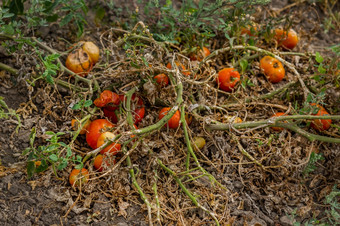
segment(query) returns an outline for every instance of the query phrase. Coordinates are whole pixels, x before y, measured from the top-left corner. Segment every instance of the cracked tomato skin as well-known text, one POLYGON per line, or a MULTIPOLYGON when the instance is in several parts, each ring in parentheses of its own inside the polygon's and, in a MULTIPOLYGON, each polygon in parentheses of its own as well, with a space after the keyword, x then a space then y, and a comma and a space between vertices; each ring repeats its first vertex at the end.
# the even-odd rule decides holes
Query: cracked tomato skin
POLYGON ((289 30, 288 33, 282 29, 281 28, 277 28, 276 30, 275 28, 275 38, 279 45, 282 46, 287 49, 293 49, 297 44, 299 40, 298 37, 297 33, 292 29, 289 30))
POLYGON ((227 92, 231 92, 235 86, 240 80, 240 75, 238 71, 237 71, 233 68, 224 68, 218 72, 218 76, 216 80, 217 83, 220 89, 225 91, 227 92))
MULTIPOLYGON (((311 127, 318 131, 323 131, 329 129, 331 125, 332 121, 331 119, 314 119, 311 123, 311 127)), ((320 116, 323 116, 330 115, 325 109, 325 108, 317 104, 313 103, 310 105, 315 106, 319 109, 317 113, 312 115, 320 116)))
POLYGON ((106 119, 99 119, 92 121, 87 130, 86 136, 86 140, 88 144, 92 149, 96 149, 97 147, 97 143, 98 139, 102 133, 112 130, 112 129, 116 126, 106 119))
MULTIPOLYGON (((179 127, 180 123, 180 112, 177 110, 174 115, 170 118, 166 125, 167 126, 170 128, 171 128, 175 129, 179 127)), ((162 109, 159 114, 159 120, 161 120, 171 109, 170 107, 166 107, 162 109)))
POLYGON ((100 57, 100 51, 97 45, 96 45, 92 42, 91 41, 87 41, 82 44, 82 49, 86 52, 87 52, 93 63, 94 64, 96 64, 98 61, 100 57))
POLYGON ((71 185, 72 186, 76 187, 80 185, 81 184, 86 184, 89 179, 89 173, 87 169, 83 168, 81 170, 77 169, 73 169, 70 174, 69 177, 69 182, 71 185))
POLYGON ((266 76, 270 82, 274 83, 278 83, 279 82, 284 78, 285 74, 285 70, 281 62, 278 60, 270 56, 264 56, 260 61, 260 67, 263 72, 266 76))

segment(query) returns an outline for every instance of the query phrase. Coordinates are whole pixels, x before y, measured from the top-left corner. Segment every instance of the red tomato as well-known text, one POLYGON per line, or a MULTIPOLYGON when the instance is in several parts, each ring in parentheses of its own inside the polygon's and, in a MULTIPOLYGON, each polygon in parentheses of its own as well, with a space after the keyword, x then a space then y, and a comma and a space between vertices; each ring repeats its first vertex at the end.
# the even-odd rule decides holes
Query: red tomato
POLYGON ((100 135, 105 132, 110 131, 113 127, 114 129, 115 125, 105 119, 99 119, 92 121, 88 128, 88 130, 86 136, 86 140, 88 144, 91 148, 96 149, 97 147, 97 142, 100 135))
MULTIPOLYGON (((112 123, 116 123, 118 122, 118 118, 115 112, 115 110, 111 111, 113 110, 108 110, 111 108, 105 107, 103 108, 102 109, 104 113, 104 116, 108 118, 112 123)), ((118 108, 119 107, 115 108, 118 109, 118 108)))
POLYGON ((103 107, 109 104, 112 105, 119 105, 120 102, 119 95, 109 90, 104 90, 100 95, 100 97, 96 99, 95 98, 94 104, 98 107, 103 107))
MULTIPOLYGON (((103 154, 107 152, 113 155, 115 155, 120 151, 121 147, 122 146, 118 143, 113 142, 108 146, 100 151, 101 154, 103 154)), ((113 139, 115 138, 115 134, 111 132, 105 132, 99 135, 97 142, 97 148, 98 148, 108 141, 109 139, 113 139)))
MULTIPOLYGON (((131 109, 133 112, 134 119, 134 123, 137 124, 140 122, 141 122, 145 115, 145 109, 144 104, 142 98, 137 96, 138 95, 133 94, 131 100, 131 109)), ((121 101, 124 102, 125 102, 126 98, 124 95, 120 95, 121 101)))
POLYGON ((167 75, 163 74, 159 74, 155 76, 154 77, 154 78, 158 84, 162 87, 166 87, 169 83, 169 79, 167 75))
MULTIPOLYGON (((178 128, 180 124, 180 112, 177 110, 175 113, 170 119, 167 123, 166 125, 170 128, 178 128)), ((159 116, 159 120, 160 120, 172 109, 169 107, 165 107, 167 108, 164 108, 160 111, 159 116)))
POLYGON ((218 72, 217 83, 220 89, 221 89, 227 92, 231 92, 235 86, 240 80, 240 75, 238 71, 237 71, 233 68, 225 68, 218 72))
POLYGON ((73 169, 70 174, 69 177, 69 184, 70 182, 71 186, 75 186, 75 187, 80 185, 81 182, 82 186, 84 184, 88 181, 89 177, 89 173, 87 169, 83 168, 81 170, 77 169, 73 169))

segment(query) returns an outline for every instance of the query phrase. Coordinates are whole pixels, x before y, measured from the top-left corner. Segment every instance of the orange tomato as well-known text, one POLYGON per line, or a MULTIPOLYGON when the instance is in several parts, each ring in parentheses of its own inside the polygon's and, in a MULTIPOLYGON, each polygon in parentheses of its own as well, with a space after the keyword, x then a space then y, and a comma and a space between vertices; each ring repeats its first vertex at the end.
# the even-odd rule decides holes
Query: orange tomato
POLYGON ((160 86, 161 87, 166 87, 169 83, 169 79, 167 75, 163 74, 159 74, 155 76, 154 77, 154 78, 156 81, 160 86))
POLYGON ((194 53, 190 55, 190 60, 193 61, 201 61, 206 57, 210 55, 210 50, 208 48, 204 47, 203 48, 202 50, 199 46, 197 49, 197 53, 198 54, 194 53))
POLYGON ((240 75, 238 71, 237 71, 233 68, 224 68, 218 72, 218 76, 216 80, 217 83, 220 89, 225 91, 227 92, 231 92, 235 86, 240 80, 240 75))
POLYGON ((260 67, 263 72, 267 77, 269 81, 273 83, 277 83, 281 81, 284 77, 285 75, 285 70, 281 62, 278 60, 270 56, 264 56, 260 61, 260 67))
MULTIPOLYGON (((330 119, 314 119, 311 123, 311 127, 318 131, 323 131, 329 129, 332 122, 332 120, 330 119)), ((319 109, 317 113, 316 114, 312 114, 318 116, 329 115, 329 113, 321 106, 317 104, 313 103, 310 105, 315 106, 319 109)))
POLYGON ((96 149, 97 147, 97 141, 101 134, 111 130, 111 129, 115 127, 115 125, 105 119, 99 119, 92 121, 88 128, 86 135, 86 140, 88 144, 91 148, 96 149))
MULTIPOLYGON (((187 70, 184 65, 179 62, 176 61, 175 63, 180 70, 183 75, 188 76, 191 74, 190 71, 187 70)), ((172 68, 170 61, 167 65, 168 70, 169 69, 173 69, 172 68)))
MULTIPOLYGON (((282 112, 278 112, 276 113, 272 116, 270 117, 278 117, 283 116, 286 114, 282 112)), ((271 129, 273 129, 275 131, 281 131, 284 129, 280 127, 271 127, 271 129)))
POLYGON ((106 168, 112 166, 116 163, 116 159, 113 159, 106 155, 98 154, 94 160, 94 168, 100 172, 102 172, 104 168, 106 168))
MULTIPOLYGON (((100 153, 102 154, 107 153, 105 152, 112 154, 110 155, 114 155, 118 154, 121 148, 121 145, 118 143, 113 142, 108 146, 101 150, 100 153)), ((109 140, 111 140, 115 138, 115 134, 111 132, 105 132, 99 135, 97 142, 97 148, 99 148, 101 146, 109 140)))
POLYGON ((70 174, 69 177, 69 183, 72 184, 70 185, 75 187, 80 185, 81 184, 85 184, 89 179, 89 173, 87 169, 83 168, 81 170, 77 169, 73 169, 70 174))
MULTIPOLYGON (((174 115, 170 118, 166 125, 170 128, 174 128, 174 129, 179 127, 180 125, 180 112, 177 110, 174 115)), ((166 107, 162 109, 161 110, 159 114, 159 120, 161 120, 171 109, 170 107, 166 107)))
POLYGON ((280 28, 276 29, 275 30, 275 38, 279 45, 284 47, 288 49, 293 49, 297 44, 299 40, 298 37, 297 33, 292 29, 289 30, 288 33, 282 29, 280 28))
POLYGON ((84 50, 80 49, 76 49, 78 50, 75 50, 70 53, 69 54, 66 60, 66 67, 73 72, 83 77, 92 69, 93 63, 91 60, 91 59, 88 54, 84 50))
MULTIPOLYGON (((87 120, 81 129, 79 133, 80 134, 85 134, 87 132, 87 128, 88 128, 91 122, 90 120, 87 120)), ((80 125, 78 120, 74 119, 72 119, 71 122, 71 126, 75 131, 78 130, 81 125, 80 125)))

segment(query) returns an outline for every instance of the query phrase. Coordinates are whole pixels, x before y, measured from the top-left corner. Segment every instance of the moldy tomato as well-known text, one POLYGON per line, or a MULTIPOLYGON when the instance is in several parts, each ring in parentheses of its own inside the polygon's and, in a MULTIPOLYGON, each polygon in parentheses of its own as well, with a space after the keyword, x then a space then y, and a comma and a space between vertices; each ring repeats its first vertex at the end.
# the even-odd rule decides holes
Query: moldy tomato
MULTIPOLYGON (((97 142, 97 149, 109 140, 111 140, 115 138, 115 134, 111 132, 105 132, 99 135, 97 142)), ((107 152, 111 154, 111 155, 115 155, 120 151, 121 147, 122 146, 118 143, 113 142, 108 146, 101 150, 100 153, 103 154, 107 152)))
POLYGON ((78 49, 76 50, 75 50, 70 53, 69 54, 66 60, 66 67, 73 72, 83 77, 92 69, 93 63, 91 59, 87 53, 82 49, 78 49))
POLYGON ((227 92, 231 92, 237 83, 238 82, 240 81, 240 75, 238 71, 237 71, 233 68, 224 68, 218 72, 218 76, 216 80, 218 85, 220 89, 225 91, 227 92))
POLYGON ((92 121, 88 128, 88 130, 86 136, 86 140, 88 144, 91 148, 96 149, 97 147, 97 143, 98 139, 102 133, 112 130, 115 126, 114 124, 105 119, 98 119, 93 121, 92 121))
MULTIPOLYGON (((180 112, 177 110, 174 115, 170 118, 166 125, 170 128, 174 128, 174 129, 179 127, 180 123, 180 112)), ((159 120, 161 120, 171 109, 170 107, 166 107, 162 109, 161 110, 159 114, 159 120)))
POLYGON ((83 168, 81 170, 77 169, 73 169, 70 174, 69 177, 69 184, 70 182, 71 186, 75 186, 75 187, 80 185, 81 184, 85 184, 89 179, 89 173, 87 169, 83 168))
POLYGON ((277 83, 281 81, 284 77, 285 74, 285 70, 281 62, 278 60, 270 56, 264 56, 260 61, 260 67, 263 72, 267 77, 269 81, 273 83, 277 83))
MULTIPOLYGON (((179 69, 182 74, 186 76, 189 76, 191 74, 190 71, 187 70, 183 64, 177 61, 175 63, 179 69)), ((171 63, 169 62, 166 67, 169 69, 172 69, 171 63)))
MULTIPOLYGON (((332 120, 330 119, 314 119, 311 123, 311 127, 318 131, 323 131, 329 129, 332 122, 332 120)), ((315 106, 319 109, 317 113, 312 115, 322 116, 325 115, 329 115, 329 113, 321 106, 314 103, 310 104, 313 106, 315 106)))
POLYGON ((163 74, 159 74, 155 76, 154 77, 155 81, 161 86, 159 87, 166 87, 169 83, 169 79, 167 75, 163 74))
POLYGON ((94 168, 100 172, 102 172, 103 168, 106 168, 112 166, 116 163, 116 159, 110 158, 109 156, 100 154, 99 155, 98 154, 94 160, 94 168))
POLYGON ((298 37, 296 32, 292 29, 289 30, 288 33, 282 29, 280 28, 276 29, 275 30, 275 38, 279 45, 284 47, 288 49, 292 49, 297 45, 298 41, 298 37))

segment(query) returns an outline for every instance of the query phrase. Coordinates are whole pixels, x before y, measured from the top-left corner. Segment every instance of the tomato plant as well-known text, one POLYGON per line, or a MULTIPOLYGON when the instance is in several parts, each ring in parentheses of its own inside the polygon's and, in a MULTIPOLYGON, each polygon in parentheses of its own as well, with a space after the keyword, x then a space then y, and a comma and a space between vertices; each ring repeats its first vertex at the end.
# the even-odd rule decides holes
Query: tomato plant
POLYGON ((198 47, 196 52, 198 53, 194 53, 190 55, 190 60, 193 61, 201 61, 206 57, 210 55, 210 50, 204 46, 202 50, 200 47, 198 47))
MULTIPOLYGON (((189 76, 191 74, 190 71, 187 70, 183 64, 177 61, 175 63, 179 69, 182 74, 186 76, 189 76)), ((172 66, 170 62, 167 64, 167 68, 169 69, 172 69, 172 66)))
MULTIPOLYGON (((177 110, 174 115, 170 118, 166 125, 170 128, 174 128, 174 129, 179 127, 180 123, 180 112, 177 110)), ((171 109, 170 107, 166 107, 162 109, 161 110, 159 114, 159 119, 162 119, 171 109)))
MULTIPOLYGON (((137 124, 140 122, 141 122, 145 115, 145 110, 144 103, 141 97, 137 96, 138 95, 133 94, 131 98, 131 109, 133 113, 134 119, 134 123, 137 124)), ((120 95, 120 98, 121 100, 124 104, 124 105, 127 103, 124 103, 126 100, 126 96, 122 95, 120 95)))
POLYGON ((285 70, 281 62, 278 60, 270 56, 264 56, 260 61, 260 67, 263 72, 267 77, 269 81, 273 83, 277 83, 281 81, 284 77, 285 75, 285 70))
POLYGON ((299 40, 298 37, 297 33, 292 29, 289 30, 288 33, 281 28, 277 28, 276 30, 275 28, 275 38, 279 45, 284 47, 285 48, 289 49, 293 49, 297 44, 299 40))
POLYGON ((88 144, 91 148, 96 149, 97 147, 97 143, 98 139, 102 133, 109 131, 113 128, 115 127, 115 125, 105 119, 99 119, 92 121, 88 128, 88 130, 86 134, 86 140, 88 144))
POLYGON ((85 184, 89 179, 89 173, 87 169, 83 168, 81 170, 77 169, 73 169, 70 174, 69 177, 69 183, 73 186, 75 187, 80 185, 81 183, 82 185, 85 184))
POLYGON ((98 155, 97 155, 95 159, 93 164, 95 169, 99 171, 100 172, 102 172, 105 168, 113 166, 116 162, 116 159, 111 158, 110 156, 100 154, 98 155))
POLYGON ((233 68, 224 68, 218 72, 218 76, 216 80, 218 85, 220 89, 225 91, 227 92, 231 92, 235 86, 240 80, 240 75, 238 71, 237 71, 233 68))
POLYGON ((154 77, 155 81, 161 86, 159 87, 166 87, 169 83, 169 79, 167 75, 163 74, 159 74, 155 76, 154 77))
MULTIPOLYGON (((112 140, 115 138, 115 134, 111 132, 105 132, 99 135, 97 142, 97 146, 96 147, 98 148, 107 142, 107 141, 112 140)), ((113 154, 111 155, 116 155, 120 150, 121 149, 121 145, 118 143, 112 142, 114 143, 112 143, 100 151, 101 154, 108 153, 113 154)))
POLYGON ((92 69, 93 64, 90 57, 89 56, 85 51, 81 49, 76 49, 78 50, 75 50, 70 53, 69 54, 66 60, 66 67, 73 72, 83 77, 92 69))

